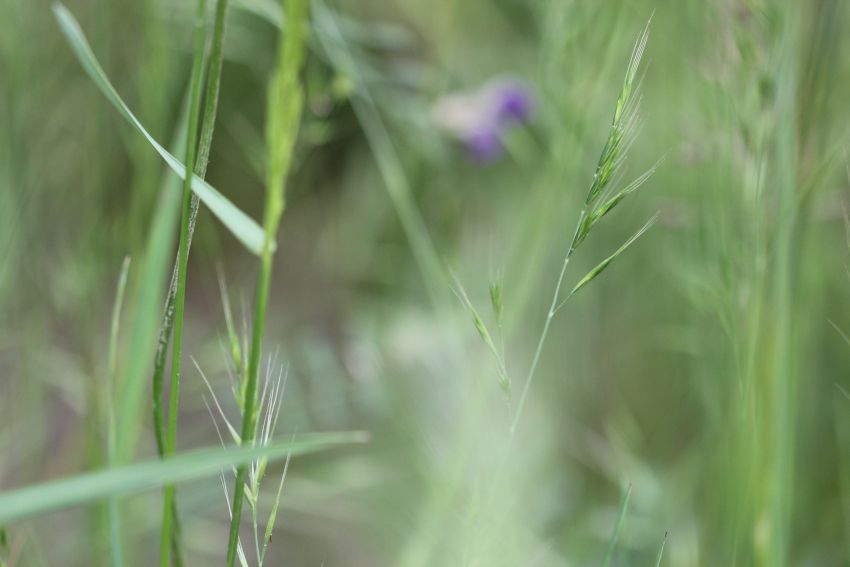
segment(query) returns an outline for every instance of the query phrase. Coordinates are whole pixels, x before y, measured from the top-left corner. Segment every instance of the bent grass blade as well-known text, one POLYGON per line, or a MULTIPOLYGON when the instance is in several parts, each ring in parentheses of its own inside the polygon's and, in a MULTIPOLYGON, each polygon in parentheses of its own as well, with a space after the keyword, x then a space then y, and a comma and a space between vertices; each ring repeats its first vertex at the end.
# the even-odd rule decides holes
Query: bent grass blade
MULTIPOLYGON (((164 148, 148 133, 122 100, 105 74, 93 53, 77 21, 63 4, 55 3, 52 8, 58 22, 72 49, 86 72, 101 91, 125 119, 133 125, 151 144, 167 163, 183 180, 186 176, 186 167, 164 148)), ((247 249, 256 255, 260 255, 265 241, 265 233, 258 223, 252 219, 219 192, 199 177, 193 175, 191 183, 192 189, 211 211, 247 249)))

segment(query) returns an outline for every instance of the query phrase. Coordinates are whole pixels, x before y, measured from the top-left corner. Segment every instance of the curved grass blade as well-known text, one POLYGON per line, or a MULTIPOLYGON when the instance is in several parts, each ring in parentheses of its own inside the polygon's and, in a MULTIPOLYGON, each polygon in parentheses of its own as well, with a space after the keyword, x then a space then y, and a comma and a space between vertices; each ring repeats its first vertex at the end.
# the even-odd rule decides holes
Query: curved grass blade
MULTIPOLYGON (((72 49, 86 72, 101 91, 125 119, 133 125, 152 145, 174 171, 184 180, 186 175, 186 167, 164 148, 148 133, 122 100, 106 76, 93 53, 77 21, 63 4, 55 3, 52 8, 58 22, 72 49)), ((265 233, 258 223, 252 219, 215 189, 199 177, 193 175, 191 185, 194 192, 246 248, 256 255, 261 254, 265 239, 265 233)))
POLYGON ((296 455, 323 450, 335 445, 364 442, 368 439, 367 433, 355 431, 304 435, 297 440, 284 441, 257 448, 203 449, 182 453, 166 460, 158 459, 118 468, 114 468, 49 482, 16 490, 0 493, 0 524, 98 500, 158 488, 168 483, 176 483, 191 480, 218 473, 223 467, 249 462, 265 455, 271 460, 283 458, 288 454, 296 455))
POLYGON ((610 540, 603 560, 602 567, 608 567, 612 557, 614 548, 616 544, 622 524, 625 518, 629 499, 632 487, 630 483, 622 504, 614 531, 610 540))

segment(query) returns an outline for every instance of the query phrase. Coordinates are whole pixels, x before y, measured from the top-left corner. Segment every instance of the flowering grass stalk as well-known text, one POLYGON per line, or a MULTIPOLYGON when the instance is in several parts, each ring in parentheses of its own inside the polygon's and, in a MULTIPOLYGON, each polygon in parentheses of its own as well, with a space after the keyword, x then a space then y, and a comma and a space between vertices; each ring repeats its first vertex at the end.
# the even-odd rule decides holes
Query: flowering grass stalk
POLYGON ((565 299, 559 302, 564 276, 573 253, 589 234, 596 222, 609 212, 623 199, 643 184, 655 170, 660 162, 623 189, 612 195, 611 183, 616 172, 623 163, 626 153, 640 126, 639 117, 640 98, 636 96, 639 84, 634 84, 639 64, 648 38, 649 28, 649 23, 636 42, 617 104, 610 132, 596 169, 585 203, 580 214, 571 244, 566 254, 540 339, 510 428, 511 434, 515 431, 521 417, 524 406, 551 323, 556 312, 578 291, 598 275, 621 253, 655 222, 655 216, 619 249, 587 274, 572 290, 565 299))
MULTIPOLYGON (((657 168, 660 161, 623 189, 616 190, 612 183, 640 126, 638 114, 640 99, 637 95, 639 84, 634 83, 638 68, 648 38, 649 22, 635 44, 617 104, 612 126, 598 163, 595 174, 580 214, 570 246, 565 256, 548 313, 516 411, 511 419, 509 433, 493 478, 489 498, 493 498, 498 488, 500 477, 510 449, 553 317, 570 298, 594 279, 614 261, 621 253, 655 223, 656 214, 615 252, 590 271, 575 285, 567 296, 561 300, 561 289, 568 264, 574 252, 586 238, 596 223, 627 196, 641 186, 657 168)), ((455 282, 459 290, 457 294, 465 308, 472 318, 481 338, 496 358, 499 385, 506 397, 510 408, 511 384, 504 362, 504 355, 499 354, 484 324, 464 292, 459 280, 455 275, 455 282)), ((491 281, 490 287, 491 303, 501 337, 501 322, 503 307, 502 291, 498 281, 491 281)), ((605 566, 609 562, 625 511, 631 489, 630 486, 624 499, 622 510, 604 560, 605 566)), ((475 540, 486 540, 489 536, 488 530, 482 530, 475 540)))
MULTIPOLYGON (((277 65, 270 81, 266 125, 268 164, 264 226, 266 238, 261 255, 261 264, 255 299, 252 338, 241 396, 244 401, 241 440, 243 447, 254 443, 257 427, 256 405, 258 374, 265 316, 271 279, 276 234, 285 205, 284 188, 298 131, 304 99, 304 94, 299 75, 305 59, 305 29, 307 25, 308 7, 307 0, 290 0, 283 31, 278 43, 277 65)), ((248 467, 244 464, 237 469, 226 565, 234 567, 237 551, 243 498, 248 467)))

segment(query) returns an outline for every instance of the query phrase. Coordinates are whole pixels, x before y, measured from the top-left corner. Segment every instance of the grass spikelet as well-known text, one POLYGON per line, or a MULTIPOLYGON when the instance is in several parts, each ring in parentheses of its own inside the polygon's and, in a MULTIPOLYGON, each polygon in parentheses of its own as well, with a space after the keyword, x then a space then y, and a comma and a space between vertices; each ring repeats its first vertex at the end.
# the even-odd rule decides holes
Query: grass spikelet
MULTIPOLYGON (((449 268, 451 274, 457 288, 454 292, 470 316, 475 327, 483 341, 493 354, 497 363, 497 381, 509 404, 511 395, 511 383, 509 379, 503 358, 492 339, 490 334, 482 320, 469 299, 456 273, 449 268)), ((501 323, 502 307, 501 284, 494 279, 490 284, 491 303, 498 323, 500 337, 501 335, 501 323)), ((502 344, 502 352, 504 352, 504 344, 502 344)))
POLYGON ((498 359, 499 354, 485 325, 469 299, 456 273, 450 269, 451 274, 458 290, 453 290, 460 301, 471 318, 475 327, 483 341, 498 359))
POLYGON ((625 152, 639 129, 638 111, 640 106, 640 99, 636 94, 637 89, 634 82, 640 62, 649 34, 649 22, 636 43, 630 60, 622 88, 618 99, 611 129, 606 144, 600 157, 586 201, 586 206, 591 205, 607 187, 617 169, 622 163, 625 152))
POLYGON ((618 256, 654 224, 657 219, 658 215, 657 212, 649 221, 628 240, 614 253, 594 268, 583 278, 578 282, 564 302, 571 296, 589 283, 595 278, 618 256))
POLYGON ((491 303, 495 319, 499 328, 501 328, 503 309, 502 284, 501 278, 492 278, 490 284, 490 291, 491 303))

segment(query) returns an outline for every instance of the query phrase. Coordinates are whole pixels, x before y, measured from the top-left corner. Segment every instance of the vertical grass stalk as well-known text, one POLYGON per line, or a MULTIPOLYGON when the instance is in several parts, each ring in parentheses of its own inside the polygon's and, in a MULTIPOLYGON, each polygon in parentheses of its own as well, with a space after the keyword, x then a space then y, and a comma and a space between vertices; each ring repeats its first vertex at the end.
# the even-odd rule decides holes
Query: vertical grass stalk
MULTIPOLYGON (((216 9, 204 107, 204 114, 197 154, 194 166, 187 164, 187 169, 193 169, 197 177, 204 178, 208 164, 217 111, 218 99, 223 61, 223 47, 225 35, 228 0, 217 0, 216 9)), ((152 396, 153 400, 153 420, 158 453, 161 457, 165 455, 166 443, 166 424, 163 405, 163 388, 165 364, 168 345, 172 332, 177 291, 180 258, 175 261, 160 330, 154 365, 152 396)), ((182 563, 182 532, 175 492, 172 502, 172 548, 174 564, 179 567, 182 563)), ((185 247, 187 256, 190 248, 199 207, 199 198, 193 193, 191 197, 188 231, 188 236, 185 247)))
MULTIPOLYGON (((266 124, 266 139, 268 155, 267 188, 264 221, 266 237, 261 257, 260 273, 257 285, 251 345, 243 385, 242 397, 244 401, 241 440, 243 446, 253 445, 256 434, 257 422, 256 413, 257 382, 265 316, 271 279, 275 237, 285 205, 284 188, 298 131, 304 95, 299 75, 305 58, 305 38, 308 10, 307 0, 289 0, 282 38, 279 39, 277 65, 270 80, 266 124)), ((237 471, 232 508, 232 515, 226 565, 233 567, 235 562, 247 470, 247 465, 241 465, 237 471)))
MULTIPOLYGON (((186 167, 187 173, 183 189, 183 199, 179 251, 179 264, 177 289, 175 300, 174 337, 172 352, 172 365, 168 428, 164 457, 169 457, 174 454, 176 442, 176 426, 178 405, 180 364, 186 276, 188 257, 189 226, 192 196, 191 184, 195 161, 203 66, 205 35, 206 0, 199 0, 195 23, 195 38, 190 93, 189 127, 187 132, 186 155, 186 167)), ((169 484, 165 486, 160 564, 165 567, 169 564, 169 555, 171 539, 174 493, 174 484, 169 484)))

